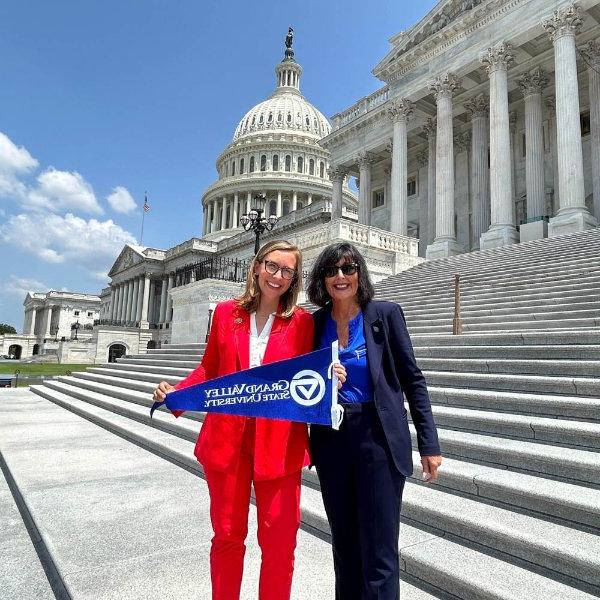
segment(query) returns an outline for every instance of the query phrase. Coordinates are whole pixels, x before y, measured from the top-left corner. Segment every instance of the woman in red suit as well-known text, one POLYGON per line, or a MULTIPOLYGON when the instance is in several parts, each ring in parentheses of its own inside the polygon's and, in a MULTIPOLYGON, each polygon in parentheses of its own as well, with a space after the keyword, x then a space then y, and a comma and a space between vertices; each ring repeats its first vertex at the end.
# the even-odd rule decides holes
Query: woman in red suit
MULTIPOLYGON (((240 417, 213 413, 206 415, 195 449, 195 455, 203 466, 211 500, 210 513, 214 533, 210 556, 213 600, 239 600, 251 488, 254 483, 258 524, 258 540, 262 553, 259 592, 259 600, 287 600, 290 596, 297 531, 300 523, 300 497, 301 469, 309 463, 307 429, 305 424, 273 419, 240 417)), ((297 356, 313 350, 313 321, 311 315, 295 306, 301 283, 301 255, 296 247, 285 241, 273 241, 264 245, 253 260, 243 295, 237 299, 221 303, 216 307, 205 353, 199 367, 174 387, 165 382, 159 384, 154 393, 155 400, 163 400, 166 393, 244 369, 297 356)))

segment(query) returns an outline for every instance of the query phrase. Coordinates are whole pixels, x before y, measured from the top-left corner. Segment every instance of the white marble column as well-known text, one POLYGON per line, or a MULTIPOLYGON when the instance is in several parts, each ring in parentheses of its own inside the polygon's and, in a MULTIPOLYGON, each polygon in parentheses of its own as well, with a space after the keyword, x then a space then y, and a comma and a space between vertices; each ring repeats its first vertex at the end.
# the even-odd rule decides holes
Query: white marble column
POLYGON ((212 211, 211 228, 211 232, 215 232, 218 231, 218 223, 219 215, 218 204, 218 200, 216 199, 212 201, 212 211))
POLYGON ((547 213, 553 216, 558 212, 559 206, 558 181, 558 166, 557 143, 556 118, 556 104, 554 95, 545 98, 546 109, 548 120, 549 140, 552 159, 552 184, 553 188, 552 209, 547 213))
POLYGON ((331 219, 338 219, 342 217, 343 197, 343 181, 347 174, 347 170, 341 167, 330 165, 328 172, 329 177, 333 184, 332 195, 332 212, 331 219))
POLYGON ((120 311, 119 320, 122 325, 125 321, 125 318, 127 303, 128 286, 127 282, 121 283, 121 292, 120 311))
POLYGON ((283 213, 282 196, 282 191, 278 189, 277 193, 276 208, 276 213, 277 219, 281 217, 283 213))
POLYGON ((594 217, 600 222, 600 40, 596 41, 591 41, 581 50, 588 61, 589 98, 590 108, 591 144, 592 180, 593 202, 594 217))
POLYGON ((228 201, 227 196, 223 196, 222 201, 221 211, 221 215, 220 230, 224 230, 227 229, 227 215, 228 201))
POLYGON ((131 282, 132 292, 130 309, 128 313, 128 321, 133 323, 136 319, 137 309, 137 303, 139 286, 139 282, 138 278, 134 278, 131 282))
POLYGON ((428 140, 428 162, 427 185, 427 218, 426 245, 432 244, 435 238, 436 216, 436 144, 437 122, 435 118, 429 118, 422 129, 428 140))
POLYGON ((246 204, 246 209, 245 214, 249 214, 249 213, 251 210, 252 197, 252 193, 250 190, 248 193, 247 191, 246 204))
POLYGON ((149 323, 154 323, 155 321, 154 317, 156 300, 156 280, 150 278, 149 297, 149 301, 147 319, 149 323))
POLYGON ((416 157, 417 164, 419 168, 418 175, 418 180, 423 183, 419 187, 419 256, 424 258, 426 253, 426 248, 428 244, 427 237, 429 219, 428 214, 428 194, 426 188, 427 184, 428 150, 424 149, 419 152, 416 157))
POLYGON ((363 151, 357 157, 357 162, 359 169, 359 192, 358 223, 369 226, 371 223, 371 167, 373 163, 373 157, 369 152, 363 151))
POLYGON ((407 130, 408 122, 414 111, 414 105, 410 100, 403 98, 393 102, 387 110, 393 123, 392 154, 391 187, 390 232, 402 235, 407 235, 408 214, 407 173, 408 163, 407 130))
POLYGON ((47 309, 46 313, 45 332, 44 337, 46 338, 50 337, 51 323, 53 306, 48 306, 47 309))
POLYGON ((166 309, 165 322, 170 323, 172 319, 172 305, 173 303, 171 295, 168 292, 172 289, 174 281, 173 275, 169 275, 167 289, 167 296, 166 309))
POLYGON ((116 294, 117 298, 116 302, 116 306, 113 320, 116 323, 120 322, 120 318, 122 301, 122 288, 121 284, 112 284, 116 286, 116 294))
POLYGON ((36 332, 37 310, 37 309, 38 308, 34 307, 31 309, 30 316, 30 334, 35 336, 36 332))
POLYGON ((510 45, 505 43, 501 43, 485 51, 481 58, 481 62, 485 67, 490 79, 490 187, 491 221, 489 230, 481 235, 479 248, 484 249, 508 245, 520 241, 515 225, 512 187, 513 175, 511 165, 510 136, 508 97, 508 68, 514 61, 514 54, 510 45))
POLYGON ((235 192, 234 195, 233 199, 232 218, 232 228, 237 228, 239 223, 239 219, 238 215, 240 211, 239 210, 239 196, 237 192, 235 192))
POLYGON ((129 320, 129 316, 131 309, 133 290, 132 281, 127 281, 125 285, 125 294, 124 311, 123 320, 126 324, 129 320))
POLYGON ((558 169, 560 208, 556 216, 549 223, 549 236, 552 237, 572 232, 585 230, 596 226, 596 220, 586 208, 585 197, 578 82, 575 37, 581 29, 583 22, 581 11, 576 3, 556 11, 553 16, 542 24, 554 44, 557 127, 558 169))
POLYGON ((309 193, 307 199, 307 204, 310 205, 312 204, 312 195, 313 194, 309 193))
POLYGON ((488 138, 489 126, 488 122, 489 100, 485 94, 480 94, 465 103, 465 107, 471 117, 471 167, 470 171, 472 218, 471 250, 479 249, 481 235, 488 230, 490 223, 489 171, 488 158, 488 138))
POLYGON ((165 321, 167 301, 167 279, 163 277, 161 287, 161 293, 159 313, 159 323, 164 323, 165 321))
POLYGON ((293 191, 292 200, 292 206, 291 210, 294 211, 298 210, 297 209, 297 205, 298 195, 297 191, 293 191))
POLYGON ((206 203, 204 217, 203 235, 206 235, 210 233, 212 217, 211 211, 212 207, 212 203, 208 202, 206 203))
POLYGON ((134 320, 138 323, 142 320, 142 308, 144 292, 144 283, 145 279, 144 276, 141 276, 136 279, 137 285, 136 301, 135 312, 135 316, 134 320))
POLYGON ((141 283, 140 290, 139 315, 137 320, 138 320, 140 328, 148 328, 149 322, 149 315, 150 285, 150 278, 148 274, 145 274, 140 280, 141 283))
POLYGON ((527 205, 527 222, 521 225, 520 237, 521 241, 525 241, 547 237, 547 226, 543 219, 546 214, 545 205, 545 184, 544 151, 542 105, 542 93, 548 82, 548 77, 544 70, 538 67, 523 75, 518 82, 524 96, 525 108, 526 150, 526 183, 527 205))
POLYGON ((426 255, 428 259, 433 259, 446 257, 460 253, 462 250, 456 240, 454 193, 455 184, 452 98, 455 91, 461 85, 461 81, 452 73, 446 73, 429 84, 429 89, 433 92, 437 105, 436 167, 436 235, 432 244, 427 247, 426 255))

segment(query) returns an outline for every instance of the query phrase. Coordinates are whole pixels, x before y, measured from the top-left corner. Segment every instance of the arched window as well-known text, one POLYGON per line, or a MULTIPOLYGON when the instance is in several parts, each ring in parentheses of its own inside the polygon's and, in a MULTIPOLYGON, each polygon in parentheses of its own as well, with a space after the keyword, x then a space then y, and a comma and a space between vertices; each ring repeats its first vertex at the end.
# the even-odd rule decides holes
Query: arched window
POLYGON ((310 175, 314 175, 315 173, 315 163, 314 159, 310 159, 309 162, 309 173, 310 175))
POLYGON ((268 123, 272 123, 273 119, 273 114, 271 111, 268 116, 268 123))
POLYGON ((279 169, 279 156, 277 155, 273 155, 272 163, 272 167, 273 171, 278 171, 279 169))
POLYGON ((278 114, 278 122, 283 122, 283 113, 280 111, 278 114))
POLYGON ((297 210, 303 208, 304 205, 302 201, 298 201, 297 204, 297 210))
POLYGON ((325 167, 323 162, 320 162, 320 168, 319 166, 320 171, 319 171, 321 179, 322 178, 324 178, 324 175, 325 167))
POLYGON ((292 116, 290 112, 288 112, 287 119, 288 124, 290 124, 292 121, 292 116))
POLYGON ((276 215, 277 205, 277 204, 276 200, 271 200, 269 203, 269 215, 276 215))
POLYGON ((225 163, 225 176, 227 177, 229 174, 229 164, 227 163, 225 163))
POLYGON ((251 156, 250 158, 249 167, 249 171, 250 173, 254 172, 255 168, 255 160, 254 156, 251 156))
POLYGON ((252 125, 253 127, 256 123, 256 115, 254 115, 252 119, 252 125))
POLYGON ((318 131, 318 123, 316 118, 315 118, 313 123, 315 131, 318 131))
POLYGON ((262 154, 264 155, 261 155, 260 164, 260 171, 266 171, 266 155, 262 154))
POLYGON ((283 202, 282 211, 282 215, 284 216, 290 213, 290 201, 288 200, 284 200, 283 202))
POLYGON ((243 174, 244 172, 245 164, 245 160, 246 159, 242 158, 240 160, 240 174, 243 174))
POLYGON ((297 172, 302 173, 303 173, 304 169, 303 157, 299 156, 297 159, 297 172))
POLYGON ((235 176, 236 172, 236 166, 235 161, 236 160, 232 161, 231 166, 232 172, 232 176, 235 176))
POLYGON ((261 114, 259 120, 259 124, 263 124, 264 122, 264 116, 265 115, 261 114))
POLYGON ((287 172, 291 171, 291 157, 290 155, 286 155, 285 160, 285 171, 287 172))
POLYGON ((307 115, 305 121, 307 129, 309 126, 310 128, 310 120, 308 116, 307 115))

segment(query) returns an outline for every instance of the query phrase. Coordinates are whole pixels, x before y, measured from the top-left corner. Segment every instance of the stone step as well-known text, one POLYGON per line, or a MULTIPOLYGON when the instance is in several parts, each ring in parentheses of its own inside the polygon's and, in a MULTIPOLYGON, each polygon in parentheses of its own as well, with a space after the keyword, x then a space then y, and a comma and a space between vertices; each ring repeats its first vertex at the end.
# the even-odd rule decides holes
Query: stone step
POLYGON ((421 369, 428 371, 442 371, 459 372, 486 373, 526 374, 533 375, 556 376, 569 376, 588 377, 600 373, 600 361, 586 360, 530 359, 505 359, 483 358, 479 359, 473 358, 432 358, 420 357, 418 363, 421 369))
POLYGON ((204 350, 199 351, 195 351, 192 353, 187 354, 177 353, 164 353, 142 354, 130 355, 130 358, 136 359, 157 360, 165 360, 170 361, 174 360, 191 361, 198 361, 203 354, 204 350))
MULTIPOLYGON (((164 380, 161 375, 156 375, 139 372, 121 371, 111 369, 105 371, 101 368, 95 368, 82 372, 74 373, 73 377, 110 384, 120 387, 123 387, 143 392, 152 393, 160 381, 164 380), (110 375, 106 374, 109 370, 110 375)), ((170 378, 172 383, 174 383, 183 378, 174 376, 170 378)))
POLYGON ((496 374, 498 373, 489 374, 466 372, 434 371, 423 371, 427 381, 430 385, 438 387, 446 387, 474 389, 485 389, 553 394, 561 394, 573 396, 583 396, 600 397, 600 379, 592 377, 567 377, 557 376, 553 377, 536 375, 496 374))
MULTIPOLYGON (((598 329, 600 326, 600 317, 594 318, 570 318, 566 317, 559 319, 542 318, 544 319, 530 318, 529 320, 515 321, 511 320, 505 324, 491 321, 477 323, 463 322, 463 333, 492 333, 500 330, 513 331, 532 331, 542 329, 552 329, 569 331, 576 328, 589 329, 598 329)), ((448 334, 452 332, 452 322, 449 320, 448 324, 430 325, 423 324, 407 323, 410 334, 448 334)), ((421 321, 421 323, 426 323, 426 321, 421 321)), ((522 318, 527 317, 523 314, 522 318)), ((536 315, 530 315, 531 318, 536 315)))
MULTIPOLYGON (((137 361, 132 361, 129 363, 113 363, 96 368, 104 369, 108 372, 113 370, 124 371, 142 372, 164 377, 178 376, 183 377, 193 370, 191 367, 182 367, 180 361, 174 361, 164 364, 172 366, 156 366, 145 364, 141 364, 137 361)), ((194 364, 197 365, 198 361, 194 364)))
MULTIPOLYGON (((566 303, 564 299, 556 298, 540 304, 540 302, 526 302, 500 303, 483 307, 479 306, 473 307, 461 304, 461 318, 470 321, 476 318, 480 318, 497 316, 499 318, 513 315, 540 314, 555 312, 563 312, 568 314, 579 311, 593 311, 600 314, 600 295, 597 299, 590 301, 586 299, 579 301, 570 300, 566 303)), ((403 309, 405 315, 408 320, 433 319, 431 320, 454 318, 454 305, 442 308, 423 307, 418 309, 413 308, 409 310, 403 309)))
POLYGON ((442 406, 434 404, 432 408, 435 420, 438 427, 457 430, 469 431, 502 437, 506 437, 547 442, 553 444, 563 444, 585 449, 600 450, 600 422, 593 423, 538 416, 521 415, 468 408, 459 408, 455 406, 442 406))
MULTIPOLYGON (((497 437, 469 432, 438 428, 439 437, 444 455, 466 461, 480 461, 496 466, 501 466, 530 474, 555 477, 570 483, 599 486, 600 482, 600 453, 591 451, 528 441, 497 437)), ((416 446, 416 432, 411 424, 411 434, 416 446)))
POLYGON ((429 346, 433 345, 446 347, 513 345, 517 346, 566 344, 567 345, 600 345, 600 328, 575 328, 568 330, 524 331, 517 331, 511 332, 507 331, 478 333, 465 333, 460 335, 444 334, 416 334, 410 336, 414 347, 429 346))
POLYGON ((485 390, 446 387, 428 386, 429 395, 433 404, 469 408, 516 414, 550 417, 554 416, 566 419, 581 420, 600 423, 600 397, 588 397, 535 393, 526 393, 510 391, 485 390))
POLYGON ((167 367, 172 366, 175 361, 179 367, 191 369, 195 368, 198 364, 198 362, 195 358, 186 360, 177 359, 171 360, 172 359, 163 360, 145 357, 141 355, 118 359, 116 363, 110 363, 111 366, 115 366, 115 368, 119 368, 123 365, 130 365, 143 367, 148 366, 165 366, 167 367))
MULTIPOLYGON (((597 574, 600 554, 595 554, 595 546, 600 542, 597 536, 495 506, 481 503, 437 489, 408 483, 405 489, 403 511, 407 519, 431 525, 428 510, 431 498, 435 498, 436 528, 441 524, 461 539, 475 541, 491 551, 535 564, 553 577, 542 577, 546 594, 551 587, 564 584, 554 581, 556 577, 577 577, 579 581, 594 582, 597 574), (561 541, 561 553, 556 553, 556 545, 561 541)), ((302 496, 303 520, 313 527, 321 522, 325 528, 325 518, 316 491, 305 488, 302 496)), ((53 401, 78 412, 87 412, 86 418, 98 419, 98 412, 102 411, 103 426, 107 427, 106 421, 115 421, 115 415, 104 410, 87 406, 63 394, 57 401, 56 394, 53 401)), ((403 534, 400 545, 403 552, 403 542, 413 549, 416 541, 413 536, 421 537, 426 533, 422 530, 410 531, 403 526, 403 534)), ((117 430, 121 436, 131 434, 132 426, 121 419, 117 430)), ((143 431, 142 440, 147 447, 153 447, 151 431, 143 431)), ((154 450, 164 455, 165 449, 154 446, 154 450)), ((578 593, 563 586, 563 593, 578 593)))
POLYGON ((415 348, 415 354, 421 366, 423 365, 422 360, 427 358, 432 359, 477 359, 550 360, 600 360, 600 345, 566 345, 532 346, 495 346, 420 346, 415 348))

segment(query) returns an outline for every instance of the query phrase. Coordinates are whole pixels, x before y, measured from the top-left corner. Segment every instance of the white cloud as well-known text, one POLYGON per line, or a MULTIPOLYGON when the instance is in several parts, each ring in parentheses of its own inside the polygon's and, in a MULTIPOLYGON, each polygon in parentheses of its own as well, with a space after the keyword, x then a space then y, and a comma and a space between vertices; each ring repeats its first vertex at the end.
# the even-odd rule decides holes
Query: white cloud
POLYGON ((4 133, 0 132, 0 197, 5 197, 14 198, 20 200, 26 197, 27 187, 19 179, 20 176, 27 175, 38 166, 38 161, 32 157, 26 149, 15 144, 4 133))
POLYGON ((11 274, 9 280, 0 286, 0 291, 8 295, 15 296, 24 299, 28 292, 46 292, 51 288, 45 284, 34 279, 25 278, 21 278, 11 274))
POLYGON ((113 189, 110 195, 108 195, 106 199, 113 210, 118 213, 127 214, 134 212, 137 207, 137 205, 134 199, 126 188, 122 186, 118 186, 113 189))
POLYGON ((75 172, 62 171, 49 167, 37 177, 38 186, 29 191, 25 204, 32 208, 44 209, 55 212, 73 210, 93 214, 101 214, 103 210, 98 203, 92 187, 79 173, 75 172))
POLYGON ((65 217, 53 214, 32 213, 11 216, 6 223, 0 226, 0 241, 11 244, 36 256, 47 263, 62 263, 74 267, 78 266, 86 268, 94 278, 98 278, 98 274, 106 271, 126 243, 136 243, 133 235, 116 224, 112 220, 100 221, 94 219, 86 220, 69 213, 65 217))

